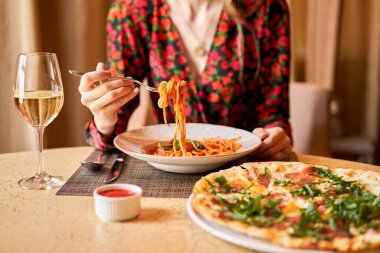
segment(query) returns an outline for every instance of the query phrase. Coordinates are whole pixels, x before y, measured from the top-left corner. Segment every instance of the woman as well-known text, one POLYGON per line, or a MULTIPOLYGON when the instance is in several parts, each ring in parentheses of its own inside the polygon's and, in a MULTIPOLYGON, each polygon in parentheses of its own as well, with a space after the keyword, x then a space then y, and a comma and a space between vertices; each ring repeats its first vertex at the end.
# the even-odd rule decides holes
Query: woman
MULTIPOLYGON (((133 0, 115 1, 110 10, 107 25, 108 71, 102 63, 97 64, 96 71, 90 72, 82 77, 79 89, 82 96, 82 103, 90 109, 94 118, 87 124, 86 137, 89 144, 99 149, 105 150, 111 148, 113 138, 126 130, 129 118, 139 103, 138 90, 130 81, 109 81, 110 76, 130 76, 139 80, 147 79, 149 84, 156 86, 162 81, 167 81, 173 77, 182 80, 187 80, 189 85, 187 101, 187 121, 226 125, 253 131, 264 142, 254 154, 258 159, 269 160, 287 160, 292 151, 290 126, 288 121, 289 115, 288 90, 289 72, 289 21, 286 0, 133 0), (102 85, 94 85, 100 81, 102 85)), ((158 93, 151 93, 155 114, 160 122, 163 122, 162 110, 157 107, 158 93)), ((173 114, 169 112, 168 121, 173 123, 173 114)))

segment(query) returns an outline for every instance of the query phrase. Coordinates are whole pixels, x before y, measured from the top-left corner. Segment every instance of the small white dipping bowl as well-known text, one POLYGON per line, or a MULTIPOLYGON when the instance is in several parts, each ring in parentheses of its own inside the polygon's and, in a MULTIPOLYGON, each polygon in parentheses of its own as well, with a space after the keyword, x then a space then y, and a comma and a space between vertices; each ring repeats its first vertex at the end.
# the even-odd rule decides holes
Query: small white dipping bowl
POLYGON ((108 221, 122 221, 131 219, 136 217, 140 213, 141 207, 141 203, 142 189, 138 186, 130 184, 110 184, 108 185, 100 186, 94 190, 93 194, 95 202, 95 213, 102 219, 108 221), (111 189, 128 190, 134 192, 135 194, 130 196, 120 197, 114 197, 104 196, 99 193, 101 193, 111 189))

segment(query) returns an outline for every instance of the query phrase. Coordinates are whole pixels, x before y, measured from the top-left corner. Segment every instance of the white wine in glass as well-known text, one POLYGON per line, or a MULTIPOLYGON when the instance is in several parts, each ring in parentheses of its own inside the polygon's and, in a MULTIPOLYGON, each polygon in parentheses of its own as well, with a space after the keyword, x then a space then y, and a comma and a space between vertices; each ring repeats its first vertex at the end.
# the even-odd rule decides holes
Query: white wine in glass
POLYGON ((44 128, 52 122, 56 118, 62 107, 64 99, 61 75, 58 63, 57 57, 54 53, 42 52, 20 54, 18 58, 17 72, 13 95, 15 107, 19 113, 29 124, 35 128, 36 132, 38 147, 38 168, 37 172, 34 176, 21 179, 18 183, 21 188, 25 189, 46 190, 62 186, 65 181, 62 177, 49 175, 45 170, 44 166, 43 145, 43 138, 44 128))

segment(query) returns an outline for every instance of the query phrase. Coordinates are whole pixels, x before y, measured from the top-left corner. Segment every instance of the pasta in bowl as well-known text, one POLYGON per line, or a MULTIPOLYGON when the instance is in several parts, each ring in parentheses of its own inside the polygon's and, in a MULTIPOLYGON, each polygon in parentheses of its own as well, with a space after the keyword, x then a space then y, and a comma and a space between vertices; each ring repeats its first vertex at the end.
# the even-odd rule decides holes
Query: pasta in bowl
POLYGON ((224 126, 201 123, 186 123, 186 137, 189 147, 188 152, 192 150, 192 141, 197 146, 199 154, 206 151, 199 146, 205 140, 211 140, 227 141, 228 145, 232 144, 232 152, 216 152, 203 155, 195 154, 196 155, 172 156, 155 152, 159 146, 166 148, 170 148, 170 144, 173 138, 173 134, 175 130, 175 124, 161 124, 148 126, 133 130, 128 131, 119 135, 114 139, 114 143, 117 148, 123 152, 133 157, 147 162, 158 169, 170 172, 179 173, 197 173, 209 171, 220 167, 226 163, 243 157, 250 153, 259 147, 261 140, 255 135, 248 131, 236 128, 224 126))

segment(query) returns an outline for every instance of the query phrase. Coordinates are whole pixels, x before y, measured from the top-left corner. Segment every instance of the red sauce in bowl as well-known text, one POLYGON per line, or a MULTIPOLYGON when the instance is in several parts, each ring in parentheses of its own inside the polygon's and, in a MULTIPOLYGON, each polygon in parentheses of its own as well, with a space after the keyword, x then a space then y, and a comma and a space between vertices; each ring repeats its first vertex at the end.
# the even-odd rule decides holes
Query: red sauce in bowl
POLYGON ((136 193, 130 190, 124 189, 118 189, 114 188, 116 189, 110 189, 98 192, 98 194, 103 196, 110 197, 126 197, 136 195, 136 193))

